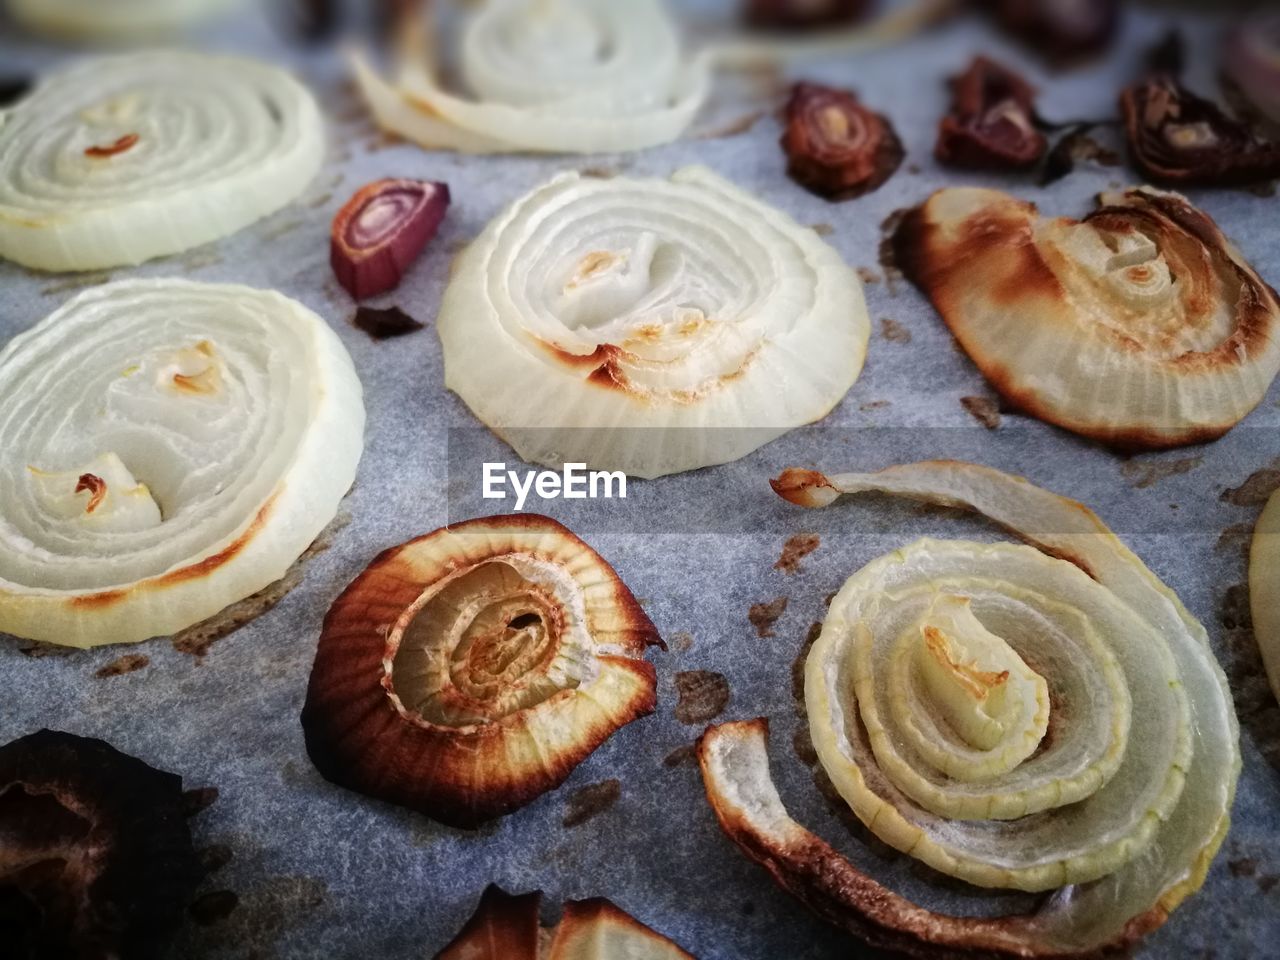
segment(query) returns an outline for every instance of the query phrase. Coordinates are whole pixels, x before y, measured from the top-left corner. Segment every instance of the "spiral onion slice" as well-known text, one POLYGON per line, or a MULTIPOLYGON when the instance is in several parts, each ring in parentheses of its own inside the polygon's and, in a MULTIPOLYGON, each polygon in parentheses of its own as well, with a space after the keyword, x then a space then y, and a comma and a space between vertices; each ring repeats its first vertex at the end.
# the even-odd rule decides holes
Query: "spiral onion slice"
POLYGON ((1280 368, 1280 307, 1275 294, 1207 216, 1179 195, 1145 188, 1102 194, 1100 208, 1082 220, 1040 218, 1034 205, 993 190, 965 188, 938 191, 906 221, 897 238, 899 261, 926 293, 971 358, 1006 400, 1038 417, 1078 433, 1124 447, 1163 448, 1215 439, 1228 431, 1261 401, 1280 368))
POLYGON ((409 807, 447 824, 469 827, 513 811, 559 785, 579 763, 622 726, 653 711, 656 695, 655 669, 642 658, 648 645, 661 643, 655 629, 612 568, 594 551, 557 522, 537 515, 477 519, 447 527, 383 553, 337 598, 326 618, 302 716, 308 752, 323 776, 339 785, 409 807))
POLYGON ((875 492, 977 510, 1026 539, 1032 546, 923 540, 871 562, 842 588, 806 661, 805 690, 812 738, 823 768, 860 819, 881 839, 942 871, 983 885, 1032 890, 1062 889, 1032 914, 979 919, 935 915, 889 893, 788 818, 769 779, 762 723, 727 725, 709 732, 700 749, 709 796, 727 832, 789 888, 828 918, 877 942, 916 938, 956 951, 983 949, 1000 956, 1067 956, 1120 946, 1155 927, 1201 883, 1226 831, 1240 765, 1237 723, 1224 675, 1210 652, 1205 632, 1174 595, 1085 507, 998 471, 962 463, 940 462, 894 467, 879 473, 828 476, 808 470, 790 469, 772 484, 780 495, 803 506, 825 506, 844 493, 875 492), (1006 744, 1024 759, 964 781, 943 776, 913 744, 921 735, 948 756, 1006 744), (1050 737, 1028 756, 1024 744, 1037 725, 1035 709, 1017 709, 1019 701, 1039 703, 1034 674, 1047 681, 1050 737), (998 807, 984 820, 961 819, 945 809, 986 788, 998 807), (1019 676, 1031 685, 991 702, 992 689, 1019 676), (1000 725, 993 731, 955 719, 977 709, 1000 725), (914 651, 916 668, 893 680, 902 649, 914 651), (946 657, 931 658, 929 626, 946 640, 946 657), (1029 812, 1015 821, 997 818, 1023 805, 1029 812))
POLYGON ((1272 495, 1256 526, 1250 550, 1249 581, 1251 611, 1254 632, 1273 692, 1280 700, 1280 492, 1272 495))
POLYGON ((324 153, 322 122, 314 97, 284 71, 254 61, 181 52, 150 52, 89 60, 52 75, 9 111, 0 113, 0 257, 44 271, 80 271, 134 264, 178 252, 230 235, 288 204, 304 190, 320 168, 324 153))
POLYGON ((357 81, 380 126, 427 147, 477 153, 534 151, 576 153, 633 151, 669 142, 682 134, 705 99, 711 78, 706 57, 684 58, 675 26, 658 0, 496 0, 471 17, 461 39, 461 69, 473 100, 450 94, 438 84, 432 25, 418 17, 408 20, 403 34, 395 86, 384 80, 359 56, 353 61, 357 81))
POLYGON ((115 42, 149 38, 195 24, 239 4, 243 0, 7 0, 7 8, 14 20, 31 30, 48 35, 73 39, 115 42))
POLYGON ((87 291, 14 340, 0 354, 0 556, 0 630, 36 640, 82 647, 141 640, 189 627, 278 580, 331 520, 354 477, 362 446, 364 415, 360 383, 339 338, 314 313, 280 294, 234 286, 157 280, 111 283, 87 291))
POLYGON ((813 233, 703 168, 686 168, 666 180, 559 176, 512 205, 460 256, 439 313, 438 327, 444 350, 447 385, 526 460, 553 465, 573 461, 650 478, 737 459, 786 431, 825 416, 854 383, 865 355, 870 326, 860 282, 835 251, 813 233))

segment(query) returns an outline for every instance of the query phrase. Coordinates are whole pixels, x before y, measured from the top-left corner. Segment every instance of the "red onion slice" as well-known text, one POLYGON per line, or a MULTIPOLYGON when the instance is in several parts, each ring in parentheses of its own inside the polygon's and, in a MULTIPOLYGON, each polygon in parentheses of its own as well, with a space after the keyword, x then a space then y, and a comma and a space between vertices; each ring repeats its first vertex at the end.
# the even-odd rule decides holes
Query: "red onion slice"
POLYGON ((357 301, 398 287, 405 271, 435 235, 450 203, 450 193, 447 184, 407 179, 384 179, 369 184, 359 190, 334 218, 331 234, 331 264, 338 280, 357 301))

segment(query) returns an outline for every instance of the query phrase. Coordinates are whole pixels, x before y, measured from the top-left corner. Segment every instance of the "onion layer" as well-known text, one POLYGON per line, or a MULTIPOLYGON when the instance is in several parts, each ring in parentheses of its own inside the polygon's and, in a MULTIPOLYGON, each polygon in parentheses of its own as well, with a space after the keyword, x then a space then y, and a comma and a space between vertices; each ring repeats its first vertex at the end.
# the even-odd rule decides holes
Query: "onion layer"
POLYGON ((986 950, 1002 957, 1087 954, 1122 945, 1157 925, 1201 883, 1226 831, 1240 765, 1238 727, 1225 678, 1210 650, 1205 632, 1172 592, 1085 507, 1000 472, 967 464, 938 462, 894 467, 879 473, 828 476, 809 470, 790 469, 772 484, 780 495, 803 506, 825 506, 844 493, 877 492, 979 511, 1038 547, 923 541, 871 562, 839 592, 806 663, 805 694, 813 741, 823 767, 860 819, 883 840, 942 871, 986 885, 1038 890, 1069 884, 1031 915, 960 919, 929 913, 888 893, 787 817, 768 777, 762 725, 729 725, 709 732, 700 749, 709 796, 728 833, 822 914, 876 942, 916 939, 956 950, 986 950), (972 754, 987 776, 953 781, 917 749, 923 740, 950 758, 972 754), (1015 820, 964 821, 949 811, 984 789, 991 795, 994 816, 1041 809, 1015 820), (1032 674, 1047 680, 1051 740, 1028 757, 1040 701, 1032 674), (931 627, 945 642, 946 657, 936 658, 928 643, 931 627), (895 681, 903 650, 915 659, 895 681), (1033 685, 995 692, 1018 677, 1033 685))
POLYGON ((335 601, 326 618, 302 716, 309 756, 327 780, 414 809, 442 822, 468 828, 513 811, 563 782, 576 766, 620 727, 653 711, 656 698, 655 668, 642 658, 648 645, 662 643, 655 629, 613 569, 594 551, 557 522, 537 515, 482 518, 449 526, 383 553, 335 601))
POLYGON ((48 35, 83 40, 96 40, 114 42, 149 38, 200 22, 238 4, 243 0, 7 0, 7 8, 13 19, 28 29, 48 35))
POLYGON ((0 118, 0 256, 36 269, 59 271, 103 269, 176 253, 234 233, 287 204, 303 191, 319 169, 324 153, 322 123, 314 97, 282 70, 252 61, 190 53, 154 52, 90 60, 53 75, 0 118))
POLYGON ((419 18, 409 21, 402 40, 396 86, 386 83, 358 56, 354 62, 357 81, 380 126, 425 146, 474 153, 537 151, 578 153, 637 150, 671 141, 685 129, 704 100, 709 84, 709 64, 705 58, 684 59, 675 27, 659 0, 498 0, 470 17, 460 44, 464 79, 475 100, 454 96, 439 86, 431 26, 419 18))
POLYGON ((1256 526, 1250 552, 1249 575, 1250 600, 1253 628, 1273 692, 1280 700, 1280 491, 1271 497, 1256 526))
POLYGON ((821 418, 840 400, 860 372, 870 330, 861 284, 837 253, 814 233, 703 168, 686 168, 667 180, 558 176, 509 207, 459 258, 439 314, 438 329, 444 348, 447 386, 527 461, 555 465, 572 461, 649 478, 734 460, 796 426, 821 418))
POLYGON ((53 643, 84 647, 170 634, 205 619, 280 578, 332 518, 354 478, 362 444, 364 414, 359 381, 342 343, 317 315, 280 294, 233 286, 160 280, 111 283, 87 291, 14 340, 0 354, 0 549, 0 631, 53 643))
POLYGON ((1225 433, 1261 401, 1280 368, 1280 302, 1209 217, 1179 195, 1145 188, 1102 194, 1100 208, 1081 221, 1040 218, 1034 205, 996 191, 966 188, 940 190, 907 219, 897 237, 899 261, 926 293, 971 358, 1007 400, 1034 415, 1078 433, 1122 446, 1158 448, 1210 440, 1225 433))

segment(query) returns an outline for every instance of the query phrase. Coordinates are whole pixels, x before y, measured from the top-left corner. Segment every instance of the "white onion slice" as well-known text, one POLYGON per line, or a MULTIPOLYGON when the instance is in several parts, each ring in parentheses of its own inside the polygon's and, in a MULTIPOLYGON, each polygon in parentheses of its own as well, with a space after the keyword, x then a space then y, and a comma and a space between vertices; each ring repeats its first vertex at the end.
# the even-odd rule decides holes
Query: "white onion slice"
POLYGON ((288 204, 304 190, 320 168, 325 150, 319 109, 311 94, 283 70, 237 58, 175 52, 152 52, 90 59, 51 76, 11 109, 0 113, 0 256, 32 268, 54 271, 105 269, 175 253, 230 235, 288 204))
POLYGON ((174 280, 116 282, 85 291, 0 352, 0 558, 0 630, 30 639, 81 647, 135 641, 183 630, 279 579, 329 522, 353 480, 362 447, 364 416, 361 387, 349 357, 337 337, 317 315, 279 293, 174 280))
MULTIPOLYGON (((978 510, 1039 548, 924 541, 872 562, 840 591, 806 664, 806 697, 815 747, 830 777, 855 811, 879 837, 942 870, 982 884, 1035 890, 1095 880, 1066 890, 1036 915, 1032 934, 1060 952, 1091 950, 1123 936, 1132 919, 1170 911, 1199 886, 1225 834, 1240 766, 1237 721, 1224 675, 1210 650, 1204 629, 1171 591, 1084 506, 997 471, 966 464, 938 462, 895 467, 873 474, 826 475, 807 470, 788 470, 773 485, 783 497, 806 506, 826 506, 845 493, 876 492, 978 510), (1051 664, 1050 687, 1067 724, 1095 726, 1099 711, 1111 698, 1104 670, 1074 695, 1069 675, 1114 657, 1133 702, 1123 762, 1083 801, 1014 821, 973 824, 925 811, 900 790, 901 743, 873 747, 881 717, 860 708, 863 695, 921 706, 910 690, 882 688, 876 652, 896 638, 896 624, 927 608, 931 593, 967 595, 985 626, 1014 644, 1032 666, 1051 664), (1078 618, 1096 634, 1083 644, 1063 628, 1078 618)), ((1066 732, 1059 730, 1050 749, 1026 764, 1046 763, 1066 732)), ((963 793, 971 784, 946 783, 942 789, 963 793)), ((913 716, 928 723, 925 710, 911 709, 913 716)), ((1003 773, 985 782, 998 786, 1003 773)))
POLYGON ((14 20, 33 32, 70 39, 115 42, 149 38, 195 24, 240 4, 244 0, 7 0, 8 11, 14 20))
POLYGON ((908 218, 898 239, 899 260, 930 298, 969 356, 1010 403, 1066 429, 1124 447, 1167 447, 1213 439, 1227 432, 1262 400, 1280 368, 1280 302, 1209 217, 1179 195, 1144 187, 1102 194, 1099 208, 1082 220, 1041 217, 1034 205, 994 190, 952 187, 938 192, 908 218))
POLYGON ((476 153, 539 151, 576 153, 633 151, 675 140, 688 125, 705 98, 710 82, 710 67, 704 56, 685 60, 675 26, 658 0, 495 0, 469 19, 461 43, 462 71, 474 100, 452 95, 440 87, 431 27, 419 17, 408 21, 400 49, 397 84, 388 84, 359 55, 353 60, 357 80, 380 125, 424 146, 476 153))
POLYGON ((499 215, 459 258, 438 316, 448 387, 527 461, 556 465, 572 461, 649 478, 737 459, 788 430, 825 416, 853 384, 862 366, 870 330, 861 282, 819 236, 703 168, 686 168, 666 180, 556 176, 499 215))
POLYGON ((1280 491, 1271 496, 1256 526, 1250 550, 1249 581, 1251 612, 1254 632, 1273 692, 1280 700, 1280 491))

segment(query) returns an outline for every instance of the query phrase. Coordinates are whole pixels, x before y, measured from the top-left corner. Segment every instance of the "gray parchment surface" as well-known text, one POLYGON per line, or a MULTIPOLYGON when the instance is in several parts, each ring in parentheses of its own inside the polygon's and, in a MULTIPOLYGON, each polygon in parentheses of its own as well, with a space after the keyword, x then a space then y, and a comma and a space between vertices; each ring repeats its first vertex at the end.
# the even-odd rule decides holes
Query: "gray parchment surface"
MULTIPOLYGON (((187 924, 174 953, 182 957, 429 957, 462 925, 486 883, 545 891, 552 911, 565 898, 605 895, 706 960, 861 957, 861 947, 812 918, 719 833, 693 763, 663 764, 701 731, 675 719, 677 672, 708 669, 725 675, 732 695, 721 719, 771 716, 773 771, 793 814, 869 871, 928 904, 978 911, 990 898, 947 882, 853 833, 821 796, 791 742, 800 723, 792 700, 791 665, 826 599, 860 565, 921 535, 996 538, 984 523, 871 497, 810 514, 774 498, 765 481, 789 464, 865 470, 926 457, 956 456, 1011 470, 1093 506, 1204 621, 1232 681, 1241 715, 1244 762, 1233 828, 1206 884, 1145 947, 1142 956, 1235 959, 1280 957, 1280 711, 1267 693, 1243 615, 1244 547, 1258 508, 1219 499, 1280 455, 1280 386, 1225 440, 1203 447, 1127 459, 1029 418, 1007 413, 993 432, 978 424, 959 400, 994 396, 915 289, 885 282, 876 258, 882 220, 945 183, 991 184, 1037 200, 1048 213, 1084 214, 1097 191, 1137 179, 1128 168, 1087 164, 1047 191, 1028 177, 956 175, 931 159, 935 125, 946 104, 943 80, 983 49, 1024 70, 1042 90, 1041 111, 1050 118, 1113 117, 1116 92, 1167 22, 1162 15, 1133 12, 1118 46, 1105 61, 1058 76, 974 20, 890 49, 793 68, 789 74, 850 86, 892 118, 909 154, 900 172, 879 191, 856 201, 830 205, 789 182, 777 144, 779 85, 760 78, 726 84, 685 140, 630 157, 459 157, 388 143, 367 124, 335 53, 286 49, 257 17, 209 31, 202 45, 268 56, 291 65, 317 91, 329 121, 331 146, 325 170, 300 201, 239 235, 182 256, 110 273, 110 278, 180 276, 277 288, 319 312, 343 338, 365 385, 368 439, 356 487, 345 504, 353 519, 280 605, 196 658, 162 638, 129 648, 36 657, 17 639, 0 640, 0 743, 46 726, 98 737, 220 795, 192 824, 198 847, 227 846, 232 858, 201 889, 234 891, 239 905, 220 921, 187 924), (865 373, 830 418, 769 445, 736 464, 632 486, 626 502, 538 502, 528 506, 569 523, 617 567, 671 647, 651 655, 660 676, 658 713, 624 728, 578 768, 563 788, 473 835, 329 785, 312 770, 297 721, 322 617, 333 598, 379 551, 454 519, 511 506, 479 499, 481 460, 518 461, 443 387, 440 349, 432 324, 453 254, 508 202, 565 167, 661 176, 690 162, 705 163, 824 233, 852 266, 866 268, 873 333, 865 373), (350 324, 353 306, 328 267, 328 224, 340 205, 361 183, 389 175, 445 180, 455 201, 438 238, 396 292, 374 302, 399 305, 429 325, 424 332, 378 344, 350 324), (577 827, 562 826, 574 790, 611 778, 622 782, 617 804, 577 827), (774 568, 785 540, 799 532, 817 532, 822 543, 791 576, 774 568), (747 616, 752 604, 789 598, 771 636, 760 637, 747 616), (125 652, 147 655, 147 668, 102 680, 94 673, 125 652)), ((1277 201, 1241 190, 1193 193, 1271 283, 1280 281, 1277 201)), ((0 340, 26 329, 97 277, 47 276, 0 263, 0 340)), ((73 53, 34 44, 0 20, 0 73, 44 69, 73 53)), ((1211 82, 1221 24, 1185 17, 1199 83, 1211 82)))

